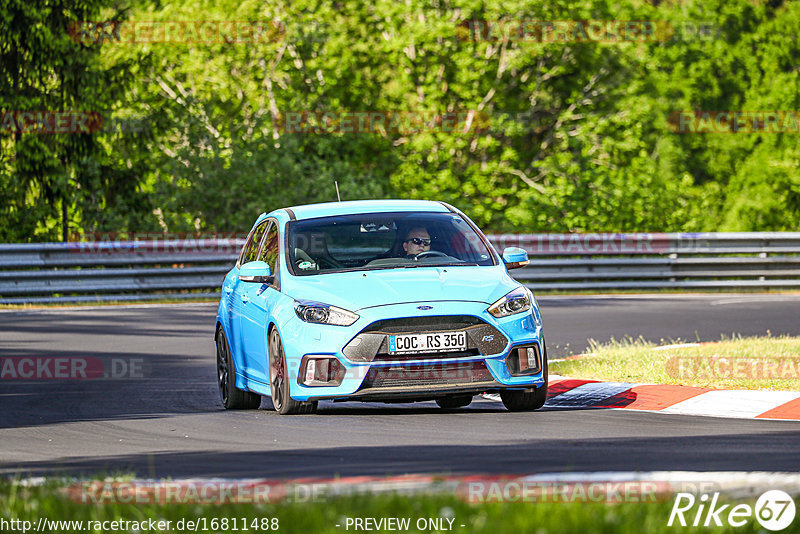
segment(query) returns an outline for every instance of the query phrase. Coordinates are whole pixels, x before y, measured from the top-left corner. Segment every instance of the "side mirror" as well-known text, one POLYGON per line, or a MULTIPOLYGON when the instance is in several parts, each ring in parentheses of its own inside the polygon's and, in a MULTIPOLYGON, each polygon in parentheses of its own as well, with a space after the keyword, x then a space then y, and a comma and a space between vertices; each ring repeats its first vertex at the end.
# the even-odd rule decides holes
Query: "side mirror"
POLYGON ((527 253, 524 249, 517 247, 508 247, 504 249, 502 257, 505 264, 508 270, 524 267, 529 264, 529 258, 527 253))
POLYGON ((274 276, 272 276, 270 267, 266 262, 260 261, 252 261, 241 265, 239 272, 239 280, 246 282, 250 282, 264 284, 272 284, 274 281, 274 276))

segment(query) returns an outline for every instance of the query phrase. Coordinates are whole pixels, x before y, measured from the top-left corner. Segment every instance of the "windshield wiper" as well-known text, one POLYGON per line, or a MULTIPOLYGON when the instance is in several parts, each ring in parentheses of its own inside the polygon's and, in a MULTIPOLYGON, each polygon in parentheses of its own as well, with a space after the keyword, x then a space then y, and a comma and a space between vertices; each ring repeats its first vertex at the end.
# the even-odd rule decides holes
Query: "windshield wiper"
POLYGON ((392 269, 399 268, 405 266, 402 264, 399 264, 395 265, 390 265, 378 266, 366 267, 356 270, 361 271, 381 270, 388 269, 392 269))
POLYGON ((419 263, 407 265, 402 266, 405 268, 432 267, 460 266, 478 266, 478 263, 458 262, 460 263, 419 263))

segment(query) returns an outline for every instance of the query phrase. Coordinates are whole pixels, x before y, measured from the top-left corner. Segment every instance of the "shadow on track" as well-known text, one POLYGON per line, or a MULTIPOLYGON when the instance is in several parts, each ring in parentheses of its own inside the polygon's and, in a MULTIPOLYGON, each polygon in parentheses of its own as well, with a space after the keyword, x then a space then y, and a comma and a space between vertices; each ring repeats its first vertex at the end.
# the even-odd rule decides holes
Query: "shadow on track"
POLYGON ((622 438, 587 440, 532 438, 501 445, 474 445, 466 442, 458 445, 394 446, 362 446, 229 452, 217 451, 183 452, 159 451, 150 454, 76 458, 22 463, 16 465, 0 464, 0 472, 35 476, 47 474, 92 475, 98 473, 129 472, 141 477, 176 477, 287 478, 291 477, 376 476, 421 473, 460 474, 523 474, 574 471, 659 470, 730 471, 795 471, 799 455, 795 451, 800 432, 771 432, 768 439, 758 435, 727 435, 657 438, 622 438))

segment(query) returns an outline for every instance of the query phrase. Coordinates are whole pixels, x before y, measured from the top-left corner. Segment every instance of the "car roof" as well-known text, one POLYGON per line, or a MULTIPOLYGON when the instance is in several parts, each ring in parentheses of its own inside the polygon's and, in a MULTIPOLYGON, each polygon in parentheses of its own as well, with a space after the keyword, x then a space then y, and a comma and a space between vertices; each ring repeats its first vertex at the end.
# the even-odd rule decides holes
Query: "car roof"
POLYGON ((438 201, 420 200, 409 200, 385 199, 383 200, 364 200, 322 203, 297 206, 283 209, 291 214, 298 220, 329 216, 370 213, 391 212, 402 212, 411 211, 448 213, 452 209, 446 204, 438 201))

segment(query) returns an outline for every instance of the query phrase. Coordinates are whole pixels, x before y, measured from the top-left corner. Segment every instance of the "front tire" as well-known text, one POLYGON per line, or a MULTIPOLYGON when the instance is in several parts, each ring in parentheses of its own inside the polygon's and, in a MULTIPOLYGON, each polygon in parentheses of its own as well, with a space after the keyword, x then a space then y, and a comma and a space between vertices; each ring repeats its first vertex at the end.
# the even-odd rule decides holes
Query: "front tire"
POLYGON ((216 338, 217 366, 217 371, 218 385, 220 392, 222 403, 225 409, 256 409, 260 406, 261 400, 261 396, 257 394, 239 389, 235 385, 235 370, 227 339, 221 326, 219 326, 216 338))
POLYGON ((272 328, 269 335, 269 363, 270 383, 273 406, 279 415, 315 413, 317 406, 317 402, 299 402, 292 399, 289 393, 289 378, 285 355, 280 337, 276 328, 272 328))
POLYGON ((505 407, 510 411, 517 412, 538 410, 544 405, 547 399, 548 381, 548 362, 546 345, 543 337, 542 340, 543 355, 542 362, 544 370, 543 376, 544 380, 544 384, 530 392, 509 390, 500 392, 501 399, 505 407))

